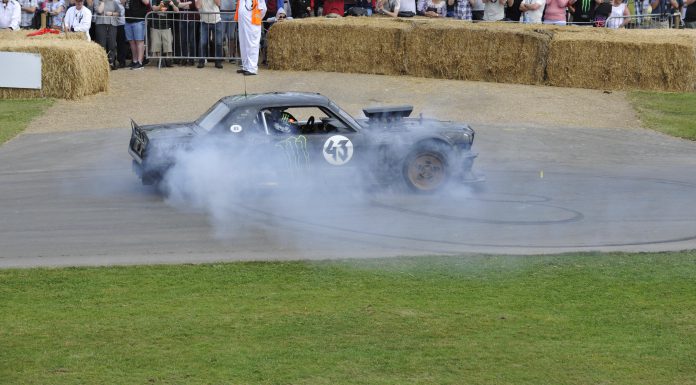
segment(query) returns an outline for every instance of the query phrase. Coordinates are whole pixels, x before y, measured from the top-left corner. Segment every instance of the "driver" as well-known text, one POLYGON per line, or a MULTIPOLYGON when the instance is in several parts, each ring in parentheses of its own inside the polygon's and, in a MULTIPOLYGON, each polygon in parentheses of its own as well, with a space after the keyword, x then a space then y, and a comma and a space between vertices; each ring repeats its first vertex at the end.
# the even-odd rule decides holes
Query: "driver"
POLYGON ((280 109, 271 109, 271 122, 270 126, 275 130, 280 133, 287 134, 295 134, 299 132, 299 127, 296 120, 292 115, 287 112, 280 109))

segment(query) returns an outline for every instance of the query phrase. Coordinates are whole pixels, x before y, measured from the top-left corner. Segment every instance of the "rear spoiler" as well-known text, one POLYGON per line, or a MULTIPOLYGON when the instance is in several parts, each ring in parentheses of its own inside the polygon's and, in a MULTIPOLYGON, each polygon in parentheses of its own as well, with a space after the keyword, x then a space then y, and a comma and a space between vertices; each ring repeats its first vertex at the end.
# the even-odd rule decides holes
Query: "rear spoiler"
POLYGON ((384 107, 380 107, 364 108, 363 111, 366 117, 370 120, 394 120, 403 118, 409 116, 413 110, 413 106, 407 105, 402 106, 384 107))

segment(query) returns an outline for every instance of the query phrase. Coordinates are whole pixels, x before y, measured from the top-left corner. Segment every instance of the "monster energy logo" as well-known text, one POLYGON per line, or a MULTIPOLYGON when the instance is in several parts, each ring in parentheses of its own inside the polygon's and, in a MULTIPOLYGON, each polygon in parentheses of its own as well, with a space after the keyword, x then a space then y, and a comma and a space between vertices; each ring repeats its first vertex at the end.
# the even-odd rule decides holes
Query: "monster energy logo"
POLYGON ((275 144, 278 147, 282 148, 287 161, 288 167, 292 170, 296 170, 307 169, 309 166, 309 154, 307 150, 307 137, 300 135, 302 136, 291 136, 275 144))

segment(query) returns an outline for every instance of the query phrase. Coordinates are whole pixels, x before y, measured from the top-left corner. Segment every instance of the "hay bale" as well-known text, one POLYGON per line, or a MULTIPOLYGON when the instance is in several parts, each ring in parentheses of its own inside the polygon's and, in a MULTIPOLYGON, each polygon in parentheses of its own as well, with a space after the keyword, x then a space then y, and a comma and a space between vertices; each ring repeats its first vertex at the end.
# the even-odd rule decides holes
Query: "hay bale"
POLYGON ((453 20, 436 20, 432 22, 414 23, 414 28, 406 35, 405 52, 407 73, 413 76, 523 84, 542 84, 544 80, 545 59, 548 45, 551 38, 549 33, 544 33, 520 24, 512 25, 505 23, 479 23, 475 24, 453 20))
POLYGON ((696 30, 614 30, 594 28, 581 31, 557 31, 551 42, 547 67, 548 84, 552 86, 621 90, 628 89, 640 89, 666 91, 694 91, 696 87, 696 30))
POLYGON ((82 32, 71 32, 55 34, 48 33, 46 34, 35 36, 28 36, 29 34, 38 31, 36 30, 27 30, 23 29, 18 31, 4 30, 0 30, 0 41, 5 40, 23 40, 27 39, 34 40, 53 39, 72 40, 87 40, 86 34, 82 32))
POLYGON ((407 24, 381 18, 353 17, 349 18, 312 18, 293 20, 273 25, 268 34, 268 58, 269 68, 279 70, 307 70, 394 75, 404 74, 404 61, 403 36, 411 27, 407 24))
POLYGON ((38 90, 7 88, 0 88, 0 98, 23 98, 52 97, 70 99, 75 99, 107 90, 109 79, 109 66, 107 57, 103 48, 95 43, 72 38, 63 37, 38 39, 29 38, 21 39, 0 39, 0 51, 38 53, 42 56, 42 89, 38 90))

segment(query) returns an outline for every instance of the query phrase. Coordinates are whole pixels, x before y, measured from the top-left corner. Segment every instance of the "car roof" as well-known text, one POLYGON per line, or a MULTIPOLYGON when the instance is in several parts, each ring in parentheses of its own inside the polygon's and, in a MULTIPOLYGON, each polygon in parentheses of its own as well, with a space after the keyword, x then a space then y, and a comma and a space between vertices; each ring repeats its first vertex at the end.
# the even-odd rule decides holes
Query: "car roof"
POLYGON ((328 98, 318 93, 298 92, 274 92, 268 93, 232 95, 222 98, 223 102, 232 107, 253 106, 258 106, 262 107, 271 106, 327 106, 330 101, 328 98))

